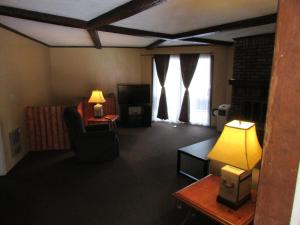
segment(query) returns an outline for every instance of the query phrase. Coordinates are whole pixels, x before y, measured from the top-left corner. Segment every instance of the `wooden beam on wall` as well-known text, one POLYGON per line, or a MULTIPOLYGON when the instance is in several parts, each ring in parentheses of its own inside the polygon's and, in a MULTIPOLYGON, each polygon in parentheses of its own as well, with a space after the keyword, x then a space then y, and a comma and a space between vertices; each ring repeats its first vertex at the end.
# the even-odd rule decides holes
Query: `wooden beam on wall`
POLYGON ((202 35, 204 36, 209 34, 214 33, 225 31, 233 30, 251 27, 269 24, 274 23, 276 22, 277 14, 271 14, 269 15, 247 19, 229 23, 213 26, 199 29, 186 32, 179 33, 174 35, 175 38, 179 38, 192 37, 198 35, 202 35))
POLYGON ((110 25, 106 25, 101 27, 97 30, 107 32, 116 33, 120 34, 137 36, 146 37, 156 37, 161 38, 172 39, 173 37, 173 35, 163 33, 147 31, 135 29, 122 27, 110 25))
POLYGON ((102 26, 110 24, 129 17, 148 9, 164 2, 166 0, 133 0, 129 2, 122 5, 118 7, 89 21, 88 24, 89 29, 97 29, 101 27, 102 26))
MULTIPOLYGON (((2 15, 34 21, 47 23, 64 26, 85 29, 88 31, 96 47, 101 48, 100 40, 98 34, 96 36, 95 30, 128 35, 147 37, 157 37, 161 39, 182 39, 183 41, 198 42, 202 42, 220 45, 231 45, 231 42, 220 41, 197 37, 193 38, 193 36, 200 35, 204 36, 210 33, 214 33, 218 32, 231 30, 268 24, 276 22, 276 14, 253 18, 234 22, 195 30, 176 34, 168 34, 121 27, 109 25, 106 25, 136 14, 161 3, 167 0, 133 0, 112 10, 98 17, 87 22, 82 20, 59 16, 27 10, 4 6, 0 6, 0 15, 2 15), (95 26, 95 29, 91 28, 95 26)), ((158 40, 145 48, 150 49, 160 46, 159 45, 166 40, 158 40)), ((38 41, 42 44, 44 42, 38 41)), ((25 35, 19 32, 23 36, 25 35)), ((38 40, 32 38, 32 40, 38 40)))
POLYGON ((197 37, 193 38, 181 39, 179 40, 193 42, 205 43, 219 45, 228 46, 232 46, 233 44, 233 42, 230 42, 217 40, 202 38, 195 38, 197 37))
POLYGON ((153 49, 157 47, 161 44, 167 40, 160 39, 156 41, 147 46, 146 47, 147 50, 149 50, 153 49))
POLYGON ((2 15, 23 19, 30 20, 47 23, 58 25, 79 28, 84 28, 85 30, 87 22, 85 21, 71 18, 53 15, 51 14, 43 13, 32 11, 21 9, 3 6, 0 6, 0 15, 2 15))
POLYGON ((102 48, 100 39, 98 33, 98 31, 94 30, 87 30, 90 35, 91 38, 95 46, 95 48, 100 49, 102 48))

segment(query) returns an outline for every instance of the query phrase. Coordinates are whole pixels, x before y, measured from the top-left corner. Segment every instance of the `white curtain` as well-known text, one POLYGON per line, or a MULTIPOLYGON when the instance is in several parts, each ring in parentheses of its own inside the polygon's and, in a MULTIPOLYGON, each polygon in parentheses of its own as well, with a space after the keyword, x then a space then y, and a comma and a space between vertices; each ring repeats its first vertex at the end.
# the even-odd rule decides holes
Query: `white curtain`
POLYGON ((199 60, 189 88, 190 100, 190 123, 193 124, 205 125, 206 126, 210 125, 210 107, 211 85, 211 56, 209 55, 200 54, 199 60))
MULTIPOLYGON (((196 69, 191 83, 189 88, 190 100, 190 123, 194 124, 205 125, 209 125, 210 105, 210 101, 211 79, 210 75, 211 69, 211 55, 200 55, 196 69)), ((180 64, 180 60, 179 55, 172 55, 170 58, 168 70, 166 77, 165 86, 169 119, 165 122, 173 122, 177 123, 179 117, 180 111, 185 89, 183 83, 181 73, 180 64)), ((155 121, 161 121, 157 116, 158 107, 161 90, 161 86, 158 79, 155 62, 153 59, 153 90, 152 113, 152 119, 155 121)))
POLYGON ((157 73, 155 61, 153 59, 153 74, 152 91, 152 120, 155 121, 160 121, 160 120, 157 116, 159 101, 161 90, 162 88, 159 82, 158 76, 157 73))

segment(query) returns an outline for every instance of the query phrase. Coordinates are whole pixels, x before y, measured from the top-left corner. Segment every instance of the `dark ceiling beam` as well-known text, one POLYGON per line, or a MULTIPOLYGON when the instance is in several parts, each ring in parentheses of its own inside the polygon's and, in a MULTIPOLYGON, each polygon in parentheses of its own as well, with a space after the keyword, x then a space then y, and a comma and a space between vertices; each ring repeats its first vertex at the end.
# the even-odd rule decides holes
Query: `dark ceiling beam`
POLYGON ((0 22, 0 27, 1 27, 12 32, 24 37, 33 41, 41 44, 45 46, 49 47, 49 45, 43 42, 29 36, 16 30, 9 27, 1 23, 0 22))
POLYGON ((201 43, 205 43, 219 45, 228 46, 232 46, 233 44, 233 42, 231 42, 216 40, 203 38, 199 38, 195 37, 196 38, 191 38, 181 39, 179 40, 193 42, 201 43))
POLYGON ((145 37, 156 37, 161 38, 172 39, 173 37, 173 35, 163 33, 147 31, 135 29, 122 27, 110 25, 106 25, 100 28, 97 30, 102 31, 114 33, 129 35, 145 37))
MULTIPOLYGON (((224 24, 176 34, 168 34, 122 27, 107 25, 105 25, 136 14, 161 3, 166 0, 133 0, 112 10, 88 22, 82 20, 59 16, 27 10, 4 6, 0 6, 0 15, 3 15, 17 18, 41 22, 70 27, 86 29, 89 33, 94 43, 96 48, 101 48, 101 44, 98 32, 89 27, 98 27, 97 30, 115 33, 145 37, 157 37, 161 38, 145 48, 152 49, 158 46, 165 41, 167 41, 162 39, 178 39, 191 42, 200 42, 221 45, 231 45, 231 42, 220 41, 196 37, 192 36, 203 36, 214 33, 245 28, 274 23, 276 22, 277 14, 273 14, 224 24)), ((4 25, 0 25, 3 27, 14 32, 38 42, 47 46, 48 45, 4 25)))
POLYGON ((99 49, 103 48, 102 47, 99 35, 98 36, 98 31, 94 30, 87 30, 90 35, 91 38, 95 46, 95 48, 99 49))
POLYGON ((157 47, 161 44, 167 40, 161 39, 160 39, 156 41, 147 46, 146 47, 147 50, 149 50, 153 49, 157 47))
POLYGON ((80 28, 86 28, 87 22, 85 21, 71 18, 53 15, 45 13, 43 13, 27 10, 17 8, 2 6, 0 6, 0 15, 2 15, 23 19, 30 20, 47 23, 71 27, 80 28))
POLYGON ((88 22, 88 25, 89 29, 96 29, 101 27, 118 21, 129 17, 148 9, 162 3, 163 2, 167 0, 133 0, 120 6, 115 8, 112 10, 93 19, 88 22))
POLYGON ((247 19, 229 23, 199 29, 186 32, 179 33, 174 35, 174 38, 178 39, 179 38, 183 38, 192 37, 197 35, 201 35, 204 36, 209 34, 214 33, 225 31, 233 30, 251 27, 269 24, 274 23, 276 22, 277 14, 271 14, 269 15, 247 19))

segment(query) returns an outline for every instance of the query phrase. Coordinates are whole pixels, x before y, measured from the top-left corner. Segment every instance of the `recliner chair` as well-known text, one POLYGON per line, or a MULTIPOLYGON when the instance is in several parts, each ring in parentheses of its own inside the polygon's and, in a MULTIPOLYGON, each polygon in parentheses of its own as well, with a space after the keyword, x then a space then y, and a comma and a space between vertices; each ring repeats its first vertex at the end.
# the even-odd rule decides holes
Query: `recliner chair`
POLYGON ((76 108, 77 107, 67 107, 64 111, 63 117, 67 127, 69 135, 71 147, 74 151, 77 159, 82 162, 101 162, 111 160, 118 156, 119 150, 119 143, 118 138, 115 132, 108 129, 108 125, 92 125, 85 127, 82 119, 76 108))

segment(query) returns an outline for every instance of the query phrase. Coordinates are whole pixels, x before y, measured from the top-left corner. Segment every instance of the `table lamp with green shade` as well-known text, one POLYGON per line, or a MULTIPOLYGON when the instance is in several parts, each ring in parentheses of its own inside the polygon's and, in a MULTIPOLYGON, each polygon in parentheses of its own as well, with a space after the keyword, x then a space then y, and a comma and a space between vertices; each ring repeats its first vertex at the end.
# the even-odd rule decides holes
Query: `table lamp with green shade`
POLYGON ((217 198, 217 201, 235 209, 239 208, 244 202, 251 198, 252 174, 252 170, 261 158, 262 150, 257 138, 255 123, 250 122, 234 120, 225 125, 223 132, 208 155, 209 159, 218 161, 228 165, 221 168, 221 178, 219 194, 217 198))
POLYGON ((101 90, 93 90, 91 95, 88 101, 90 103, 97 103, 94 106, 94 117, 97 118, 102 117, 103 115, 103 109, 101 103, 104 103, 105 101, 105 99, 101 90))

